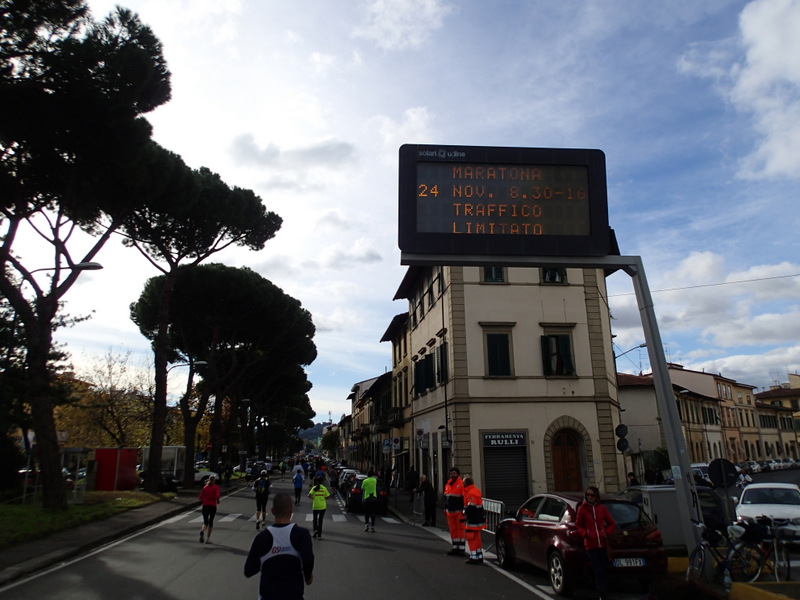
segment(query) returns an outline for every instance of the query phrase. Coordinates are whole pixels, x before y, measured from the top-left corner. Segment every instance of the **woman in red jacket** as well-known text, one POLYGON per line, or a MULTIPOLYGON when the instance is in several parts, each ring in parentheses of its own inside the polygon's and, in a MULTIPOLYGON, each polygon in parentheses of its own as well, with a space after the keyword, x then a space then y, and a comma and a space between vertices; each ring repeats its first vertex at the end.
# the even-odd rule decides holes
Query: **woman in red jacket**
POLYGON ((601 600, 603 599, 608 583, 606 569, 608 560, 607 551, 607 537, 615 530, 615 523, 608 509, 600 503, 599 491, 596 486, 589 486, 585 493, 585 501, 578 506, 576 518, 576 524, 579 534, 583 537, 585 549, 593 567, 596 586, 601 600))
POLYGON ((205 543, 210 543, 210 539, 213 527, 213 522, 217 507, 220 501, 220 489, 216 482, 216 476, 210 475, 205 486, 202 489, 199 495, 202 505, 202 514, 204 523, 199 536, 200 543, 204 543, 204 534, 206 534, 205 543))

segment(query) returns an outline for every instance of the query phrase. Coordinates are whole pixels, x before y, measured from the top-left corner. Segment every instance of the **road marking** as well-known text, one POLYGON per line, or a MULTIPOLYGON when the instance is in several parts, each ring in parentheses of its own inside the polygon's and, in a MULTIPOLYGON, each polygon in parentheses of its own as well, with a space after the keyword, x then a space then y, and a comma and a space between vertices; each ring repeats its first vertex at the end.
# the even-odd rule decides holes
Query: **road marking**
POLYGON ((237 519, 241 516, 241 513, 233 513, 226 516, 225 516, 220 519, 220 522, 229 522, 233 521, 237 519))

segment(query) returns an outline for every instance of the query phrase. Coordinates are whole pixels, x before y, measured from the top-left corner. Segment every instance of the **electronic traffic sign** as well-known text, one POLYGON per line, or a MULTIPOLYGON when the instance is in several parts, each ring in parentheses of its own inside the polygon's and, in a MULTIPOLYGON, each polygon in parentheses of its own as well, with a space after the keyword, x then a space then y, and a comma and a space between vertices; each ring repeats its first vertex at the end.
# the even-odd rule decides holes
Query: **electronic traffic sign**
POLYGON ((601 150, 415 145, 408 144, 400 147, 399 202, 399 248, 405 253, 450 255, 455 254, 529 256, 604 256, 608 254, 610 241, 607 205, 605 157, 601 150))

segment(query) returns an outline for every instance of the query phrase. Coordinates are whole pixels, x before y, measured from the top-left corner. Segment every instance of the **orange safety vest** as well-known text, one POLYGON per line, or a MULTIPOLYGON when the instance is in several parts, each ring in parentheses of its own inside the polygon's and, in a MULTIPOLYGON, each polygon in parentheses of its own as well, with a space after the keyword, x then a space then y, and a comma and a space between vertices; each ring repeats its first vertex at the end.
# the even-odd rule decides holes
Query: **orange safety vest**
POLYGON ((464 506, 464 489, 462 479, 458 476, 452 484, 449 479, 448 479, 445 485, 444 493, 445 499, 445 513, 462 513, 464 506))
POLYGON ((485 512, 483 507, 481 491, 473 484, 464 488, 464 503, 465 525, 467 529, 476 529, 478 530, 486 528, 486 523, 485 512))

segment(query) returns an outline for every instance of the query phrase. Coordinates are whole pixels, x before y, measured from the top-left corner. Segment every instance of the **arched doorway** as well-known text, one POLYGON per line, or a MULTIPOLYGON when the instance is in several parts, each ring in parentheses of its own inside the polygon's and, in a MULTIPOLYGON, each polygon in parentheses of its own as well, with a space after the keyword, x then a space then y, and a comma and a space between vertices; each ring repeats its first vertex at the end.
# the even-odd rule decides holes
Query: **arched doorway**
POLYGON ((580 461, 580 439, 574 431, 563 429, 558 431, 553 435, 551 447, 553 466, 553 482, 555 491, 583 491, 580 461))

